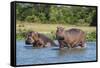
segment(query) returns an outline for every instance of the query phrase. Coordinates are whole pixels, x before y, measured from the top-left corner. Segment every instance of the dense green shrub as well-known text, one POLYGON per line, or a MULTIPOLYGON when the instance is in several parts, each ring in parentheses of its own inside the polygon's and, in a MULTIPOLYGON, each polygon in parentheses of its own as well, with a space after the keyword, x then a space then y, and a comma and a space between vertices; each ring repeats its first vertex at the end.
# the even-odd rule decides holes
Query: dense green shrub
POLYGON ((87 41, 96 41, 96 32, 90 32, 88 33, 87 34, 87 41))

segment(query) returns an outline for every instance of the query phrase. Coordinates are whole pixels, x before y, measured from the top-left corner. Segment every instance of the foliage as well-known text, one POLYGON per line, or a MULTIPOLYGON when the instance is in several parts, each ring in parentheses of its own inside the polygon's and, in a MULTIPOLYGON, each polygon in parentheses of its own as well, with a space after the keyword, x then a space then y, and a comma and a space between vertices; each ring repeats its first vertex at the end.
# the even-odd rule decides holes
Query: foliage
POLYGON ((60 23, 67 24, 65 23, 70 24, 82 25, 86 24, 90 25, 93 20, 92 19, 96 17, 96 7, 89 7, 75 6, 71 6, 57 5, 53 5, 41 4, 37 4, 21 3, 17 3, 16 6, 16 16, 17 20, 30 22, 37 23, 52 23, 50 24, 56 23, 54 24, 60 23))
POLYGON ((96 41, 96 32, 89 32, 91 33, 87 33, 87 41, 96 41))

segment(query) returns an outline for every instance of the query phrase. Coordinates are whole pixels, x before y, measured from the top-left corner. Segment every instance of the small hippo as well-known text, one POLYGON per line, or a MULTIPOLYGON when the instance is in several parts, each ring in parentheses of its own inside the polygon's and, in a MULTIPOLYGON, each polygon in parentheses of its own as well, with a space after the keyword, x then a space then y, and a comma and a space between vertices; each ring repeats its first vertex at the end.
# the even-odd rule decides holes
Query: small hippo
POLYGON ((64 48, 62 47, 67 46, 69 48, 73 48, 78 46, 83 47, 84 47, 85 42, 86 38, 86 36, 85 32, 79 29, 74 28, 67 30, 66 30, 62 27, 57 27, 56 33, 56 37, 60 45, 60 48, 64 48))
POLYGON ((56 44, 49 38, 43 34, 36 32, 32 31, 34 32, 30 32, 27 34, 26 43, 27 44, 33 44, 33 47, 43 47, 56 46, 56 44), (50 45, 46 45, 49 43, 50 43, 50 45))

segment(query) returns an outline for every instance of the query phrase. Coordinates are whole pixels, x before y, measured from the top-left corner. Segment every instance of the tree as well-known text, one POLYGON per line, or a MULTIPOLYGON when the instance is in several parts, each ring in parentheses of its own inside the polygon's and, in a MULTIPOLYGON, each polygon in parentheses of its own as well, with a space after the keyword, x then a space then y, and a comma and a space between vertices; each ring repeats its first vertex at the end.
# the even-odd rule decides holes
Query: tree
POLYGON ((95 26, 97 21, 96 11, 96 7, 92 7, 76 6, 71 6, 59 5, 55 5, 41 4, 37 4, 21 3, 17 3, 16 6, 16 16, 17 20, 30 22, 37 23, 52 23, 50 24, 54 23, 58 23, 69 24, 78 25, 76 24, 82 25, 87 24, 85 25, 95 26))

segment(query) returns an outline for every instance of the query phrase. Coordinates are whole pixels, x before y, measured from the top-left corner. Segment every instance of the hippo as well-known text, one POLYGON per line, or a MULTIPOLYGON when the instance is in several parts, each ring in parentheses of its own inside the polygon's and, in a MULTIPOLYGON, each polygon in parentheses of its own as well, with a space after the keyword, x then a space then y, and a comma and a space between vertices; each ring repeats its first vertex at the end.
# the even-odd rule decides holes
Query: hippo
POLYGON ((85 42, 86 38, 86 36, 85 32, 80 29, 74 28, 73 28, 66 30, 62 27, 60 26, 58 26, 56 32, 56 39, 57 39, 59 43, 59 47, 61 48, 65 48, 63 47, 66 46, 69 48, 73 48, 78 46, 83 47, 84 47, 85 42))
POLYGON ((46 36, 44 34, 32 31, 33 32, 28 32, 25 43, 28 44, 32 44, 34 48, 35 47, 45 47, 54 46, 58 46, 54 43, 55 42, 46 36), (50 43, 50 45, 48 45, 46 44, 50 43))

